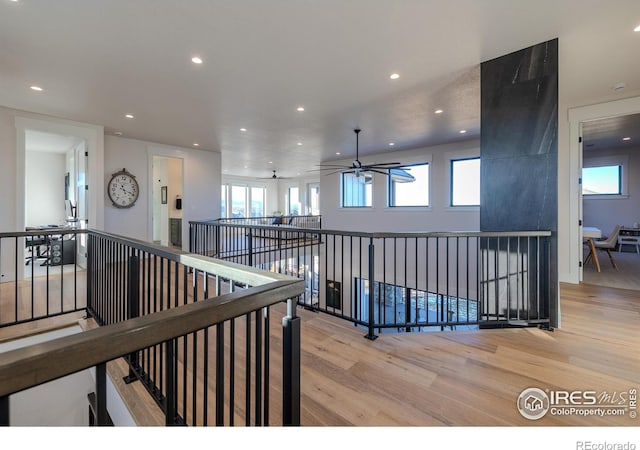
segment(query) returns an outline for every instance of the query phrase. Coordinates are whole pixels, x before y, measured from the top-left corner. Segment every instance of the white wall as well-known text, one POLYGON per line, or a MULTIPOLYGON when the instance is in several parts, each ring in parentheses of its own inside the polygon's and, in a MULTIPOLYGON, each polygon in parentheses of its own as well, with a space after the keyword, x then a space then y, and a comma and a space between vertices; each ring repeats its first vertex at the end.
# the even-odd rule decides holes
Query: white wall
POLYGON ((137 202, 133 207, 126 209, 115 208, 105 200, 105 231, 150 242, 153 240, 153 222, 152 218, 153 204, 153 156, 159 156, 182 159, 184 175, 183 197, 183 248, 188 249, 188 221, 193 220, 205 220, 219 216, 220 209, 221 162, 220 153, 212 151, 165 146, 154 143, 112 136, 105 136, 104 184, 108 182, 111 174, 124 168, 136 176, 140 189, 140 194, 137 202))
POLYGON ((25 183, 26 187, 25 224, 29 227, 35 227, 45 225, 65 225, 64 187, 66 170, 65 165, 65 154, 47 152, 27 151, 25 163, 26 169, 25 183))
MULTIPOLYGON (((320 200, 323 228, 328 229, 375 232, 373 231, 479 231, 479 207, 450 207, 449 192, 449 181, 450 159, 456 159, 480 156, 480 145, 478 140, 470 140, 457 143, 377 155, 367 158, 361 158, 363 163, 372 162, 398 161, 403 164, 430 163, 430 206, 406 208, 398 207, 387 207, 387 177, 374 173, 373 204, 372 208, 340 208, 340 175, 320 176, 320 200)), ((351 160, 338 160, 339 164, 350 164, 351 160)))
POLYGON ((614 150, 584 151, 583 167, 587 167, 598 161, 625 161, 623 172, 623 182, 626 186, 626 195, 608 198, 602 197, 591 198, 583 196, 583 221, 586 226, 595 226, 601 229, 607 236, 616 225, 631 227, 635 223, 640 222, 640 149, 637 145, 625 150, 614 150))

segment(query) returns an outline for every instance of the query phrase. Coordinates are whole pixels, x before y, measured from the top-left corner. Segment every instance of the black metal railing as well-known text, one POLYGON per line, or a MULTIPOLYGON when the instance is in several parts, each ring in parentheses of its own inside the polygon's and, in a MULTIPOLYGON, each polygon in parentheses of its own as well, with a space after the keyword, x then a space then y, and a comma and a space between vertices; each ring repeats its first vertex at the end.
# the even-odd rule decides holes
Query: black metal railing
MULTIPOLYGON (((300 323, 296 313, 296 297, 304 291, 303 283, 296 279, 145 243, 97 231, 88 231, 87 271, 76 277, 86 279, 86 288, 75 292, 75 305, 86 304, 86 310, 101 327, 78 336, 53 340, 41 347, 11 351, 0 355, 0 424, 9 424, 9 395, 60 377, 94 366, 103 374, 107 362, 125 355, 129 368, 128 383, 141 381, 165 414, 167 425, 296 425, 300 423, 300 323), (272 342, 283 342, 276 356, 272 355, 272 342), (23 375, 37 372, 37 377, 23 375)), ((99 376, 91 409, 95 424, 109 423, 104 404, 107 377, 99 376)), ((31 300, 18 298, 16 309, 21 311, 31 300)), ((19 239, 24 233, 13 233, 13 239, 19 239)))
POLYGON ((0 291, 0 327, 5 327, 84 310, 86 306, 84 267, 77 257, 77 246, 82 244, 86 238, 86 230, 63 228, 48 228, 21 232, 0 232, 0 270, 1 274, 0 291))
POLYGON ((315 229, 321 229, 321 215, 272 215, 274 216, 254 217, 244 217, 222 218, 215 220, 220 223, 231 224, 260 225, 282 225, 300 228, 315 229))
POLYGON ((549 252, 550 232, 538 232, 366 233, 227 223, 218 222, 191 222, 190 227, 191 251, 202 254, 304 279, 306 288, 299 301, 305 307, 339 317, 367 329, 367 337, 375 339, 375 332, 394 331, 421 331, 502 326, 549 325, 549 252))
MULTIPOLYGON (((224 323, 219 323, 193 333, 179 336, 170 348, 160 343, 128 355, 129 382, 140 380, 161 407, 177 424, 198 425, 266 425, 272 423, 273 408, 269 400, 274 391, 291 392, 271 384, 270 342, 277 329, 271 325, 275 315, 275 324, 281 323, 284 317, 288 317, 284 333, 296 319, 295 311, 266 307, 245 311, 224 323), (173 379, 167 378, 166 361, 173 361, 173 379)), ((214 301, 218 297, 275 281, 269 273, 231 264, 222 266, 210 259, 99 232, 91 232, 89 239, 89 263, 88 310, 100 325, 108 325, 181 307, 195 302, 214 301)), ((299 331, 297 338, 285 342, 299 350, 299 331)), ((291 362, 299 365, 299 357, 289 357, 291 362)), ((274 422, 282 424, 282 415, 274 422)), ((284 353, 291 353, 292 349, 287 347, 284 353)))

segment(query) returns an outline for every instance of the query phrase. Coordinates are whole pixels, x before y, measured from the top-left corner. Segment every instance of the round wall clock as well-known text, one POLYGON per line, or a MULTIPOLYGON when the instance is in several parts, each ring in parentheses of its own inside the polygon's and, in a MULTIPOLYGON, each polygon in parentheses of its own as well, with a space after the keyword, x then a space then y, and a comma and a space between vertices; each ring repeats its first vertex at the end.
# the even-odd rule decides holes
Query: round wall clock
POLYGON ((113 173, 107 187, 108 195, 114 206, 118 208, 128 208, 134 205, 138 198, 139 192, 139 186, 135 176, 130 173, 123 168, 122 171, 113 173))

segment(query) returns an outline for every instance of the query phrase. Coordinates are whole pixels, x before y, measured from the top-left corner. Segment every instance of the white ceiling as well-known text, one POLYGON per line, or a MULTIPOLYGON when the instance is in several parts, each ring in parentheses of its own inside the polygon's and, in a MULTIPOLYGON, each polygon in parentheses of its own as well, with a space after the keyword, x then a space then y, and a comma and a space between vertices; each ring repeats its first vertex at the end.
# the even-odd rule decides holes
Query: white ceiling
POLYGON ((72 136, 67 136, 31 130, 27 130, 25 134, 25 147, 27 151, 64 154, 69 150, 75 147, 81 140, 80 138, 72 136))
POLYGON ((360 155, 384 152, 408 148, 479 137, 479 63, 556 37, 560 39, 561 76, 572 81, 560 86, 565 102, 610 96, 613 83, 625 81, 627 92, 640 89, 640 34, 632 31, 640 22, 640 2, 636 0, 329 0, 21 0, 0 0, 0 105, 76 120, 104 125, 107 133, 122 132, 125 137, 187 147, 198 141, 202 149, 222 151, 224 168, 235 175, 269 176, 274 168, 283 176, 296 176, 324 160, 352 157, 355 149, 354 127, 360 127, 360 155), (189 61, 196 54, 205 61, 199 67, 189 61), (35 92, 28 87, 39 84, 45 91, 35 92), (396 81, 388 78, 394 71, 401 75, 396 81), (302 114, 296 111, 298 105, 307 108, 302 114), (445 113, 438 115, 432 112, 440 107, 445 113))

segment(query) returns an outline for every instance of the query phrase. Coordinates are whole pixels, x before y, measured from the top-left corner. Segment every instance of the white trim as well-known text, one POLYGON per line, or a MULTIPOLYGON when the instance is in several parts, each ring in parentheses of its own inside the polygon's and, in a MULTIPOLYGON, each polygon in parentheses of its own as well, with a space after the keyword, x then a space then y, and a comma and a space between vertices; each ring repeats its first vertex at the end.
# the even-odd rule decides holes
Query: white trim
MULTIPOLYGON (((34 130, 49 133, 68 136, 76 136, 87 141, 88 162, 86 183, 89 187, 88 192, 88 199, 89 207, 87 214, 89 228, 101 230, 104 226, 104 176, 103 172, 104 162, 104 128, 101 126, 66 120, 50 118, 28 113, 14 116, 16 132, 16 216, 15 220, 16 230, 25 230, 25 214, 26 188, 25 184, 26 166, 25 158, 26 130, 34 130)), ((24 265, 18 265, 16 275, 17 279, 22 279, 24 275, 24 265)), ((24 246, 18 246, 18 257, 21 261, 24 256, 24 246)))

